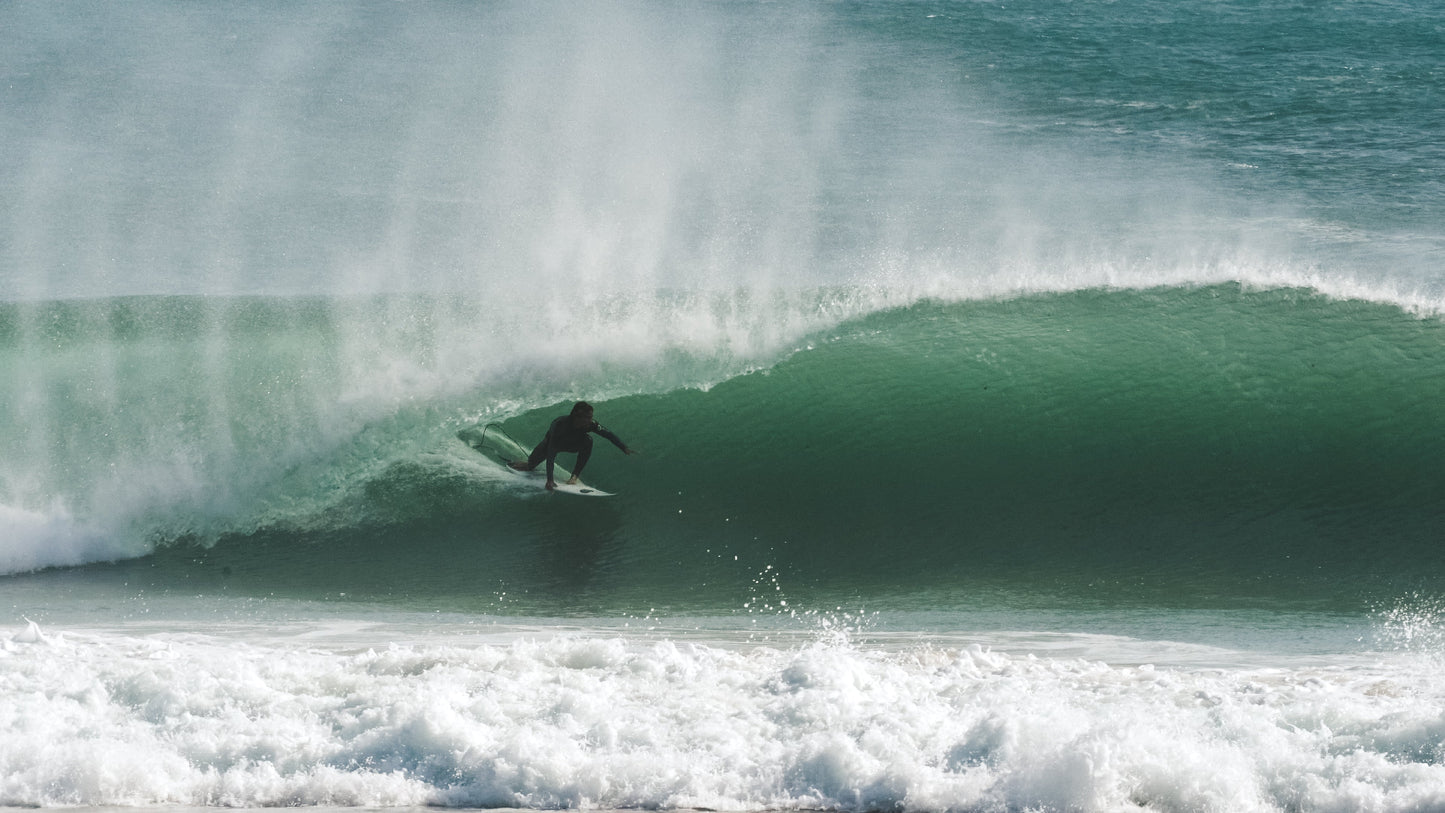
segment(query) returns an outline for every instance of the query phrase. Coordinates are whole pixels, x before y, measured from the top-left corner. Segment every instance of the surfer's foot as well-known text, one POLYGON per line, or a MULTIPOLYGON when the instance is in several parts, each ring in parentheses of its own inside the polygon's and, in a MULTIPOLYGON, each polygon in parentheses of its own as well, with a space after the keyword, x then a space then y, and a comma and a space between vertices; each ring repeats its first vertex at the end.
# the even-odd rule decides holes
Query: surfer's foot
POLYGON ((579 478, 577 476, 573 476, 565 482, 568 485, 575 485, 579 482, 579 478))

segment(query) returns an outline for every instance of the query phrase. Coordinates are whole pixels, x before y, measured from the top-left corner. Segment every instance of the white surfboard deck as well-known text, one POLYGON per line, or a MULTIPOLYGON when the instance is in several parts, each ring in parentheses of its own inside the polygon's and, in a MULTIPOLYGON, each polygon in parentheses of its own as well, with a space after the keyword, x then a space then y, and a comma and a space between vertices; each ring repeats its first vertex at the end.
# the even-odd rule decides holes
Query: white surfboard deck
MULTIPOLYGON (((527 450, 503 432, 498 424, 493 423, 479 429, 472 427, 459 432, 458 437, 469 446, 500 465, 509 473, 545 491, 546 477, 543 465, 532 471, 522 471, 511 468, 510 463, 515 460, 526 460, 528 456, 527 450)), ((554 464, 555 492, 580 496, 603 497, 615 495, 580 482, 570 485, 565 482, 572 477, 570 472, 559 465, 554 464)))
MULTIPOLYGON (((554 475, 557 479, 554 492, 586 496, 602 497, 615 495, 587 485, 580 481, 575 484, 568 484, 565 479, 570 479, 570 475, 560 468, 554 466, 554 475)), ((542 465, 532 471, 520 471, 507 466, 507 470, 513 474, 533 484, 537 487, 545 490, 546 475, 542 465)))

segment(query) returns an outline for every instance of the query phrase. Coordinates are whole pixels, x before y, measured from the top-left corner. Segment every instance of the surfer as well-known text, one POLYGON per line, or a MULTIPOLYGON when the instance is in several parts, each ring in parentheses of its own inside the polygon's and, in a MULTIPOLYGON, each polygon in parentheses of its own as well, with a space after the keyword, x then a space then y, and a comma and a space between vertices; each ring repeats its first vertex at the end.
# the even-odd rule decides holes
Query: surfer
POLYGON ((567 484, 576 484, 589 459, 593 444, 589 433, 595 433, 607 439, 628 455, 637 454, 635 450, 630 449, 617 435, 603 427, 595 420, 593 407, 585 401, 578 401, 569 414, 555 419, 550 425, 545 437, 532 451, 527 461, 512 461, 509 466, 520 471, 531 471, 545 459, 546 463, 546 490, 554 490, 557 485, 554 479, 555 456, 560 452, 576 452, 577 458, 573 473, 567 484))

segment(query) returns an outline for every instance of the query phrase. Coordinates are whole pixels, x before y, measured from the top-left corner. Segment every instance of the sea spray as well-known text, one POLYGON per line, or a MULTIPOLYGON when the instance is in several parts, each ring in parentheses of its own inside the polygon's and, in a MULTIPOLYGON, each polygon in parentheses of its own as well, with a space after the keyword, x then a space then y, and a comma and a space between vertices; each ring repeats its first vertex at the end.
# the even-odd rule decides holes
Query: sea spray
POLYGON ((1445 600, 1436 595, 1411 592, 1375 606, 1372 616, 1375 620, 1373 644, 1387 651, 1406 652, 1433 658, 1445 657, 1445 600))

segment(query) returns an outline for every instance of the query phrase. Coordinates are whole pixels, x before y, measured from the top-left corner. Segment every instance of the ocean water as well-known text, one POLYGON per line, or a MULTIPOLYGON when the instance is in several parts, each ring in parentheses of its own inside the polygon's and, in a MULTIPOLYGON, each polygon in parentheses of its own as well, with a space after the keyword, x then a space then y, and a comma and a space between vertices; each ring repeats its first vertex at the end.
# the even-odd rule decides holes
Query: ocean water
POLYGON ((0 806, 169 808, 298 806, 907 811, 1421 811, 1445 809, 1445 320, 1445 8, 1427 2, 1081 2, 176 4, 14 2, 0 9, 0 696, 0 806), (598 444, 584 478, 618 496, 587 500, 543 493, 467 448, 457 433, 494 421, 528 444, 581 398, 641 456, 598 444))

